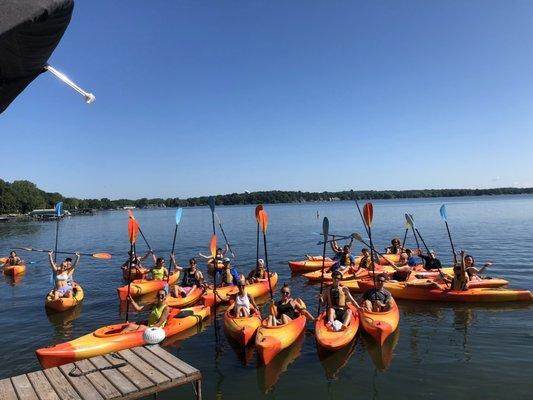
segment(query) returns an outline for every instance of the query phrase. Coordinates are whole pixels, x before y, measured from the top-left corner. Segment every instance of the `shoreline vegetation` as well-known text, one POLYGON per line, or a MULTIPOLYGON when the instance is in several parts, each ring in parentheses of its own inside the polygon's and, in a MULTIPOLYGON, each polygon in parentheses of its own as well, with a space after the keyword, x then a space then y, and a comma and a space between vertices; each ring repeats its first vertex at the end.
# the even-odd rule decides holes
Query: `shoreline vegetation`
MULTIPOLYGON (((203 206, 208 204, 208 196, 194 197, 185 199, 175 198, 141 198, 136 200, 126 199, 111 200, 107 198, 97 199, 80 199, 63 196, 59 193, 49 193, 38 188, 34 183, 23 180, 10 183, 0 179, 0 215, 16 217, 38 209, 52 209, 57 202, 63 201, 65 209, 71 211, 80 210, 79 214, 87 210, 106 210, 121 209, 125 207, 145 208, 203 206)), ((473 189, 447 189, 397 190, 374 190, 326 192, 281 191, 279 190, 224 194, 214 196, 217 205, 273 204, 280 203, 299 203, 350 200, 354 198, 371 200, 415 198, 454 197, 473 196, 533 194, 533 188, 509 188, 473 189)))

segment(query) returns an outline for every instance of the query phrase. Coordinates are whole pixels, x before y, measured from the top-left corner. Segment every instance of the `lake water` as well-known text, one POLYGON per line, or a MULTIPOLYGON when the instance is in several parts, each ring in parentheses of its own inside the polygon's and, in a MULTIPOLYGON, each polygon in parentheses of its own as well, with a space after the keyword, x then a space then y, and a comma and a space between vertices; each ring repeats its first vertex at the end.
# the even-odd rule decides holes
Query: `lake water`
MULTIPOLYGON (((528 305, 476 306, 398 301, 401 317, 399 330, 386 344, 382 351, 364 336, 359 336, 352 347, 330 357, 319 356, 311 331, 267 368, 259 366, 255 353, 241 354, 230 345, 223 333, 219 316, 220 342, 216 345, 213 323, 206 323, 203 332, 166 348, 203 372, 204 399, 232 399, 265 398, 385 399, 414 397, 470 399, 531 398, 531 368, 533 364, 533 307, 528 305)), ((4 336, 0 344, 0 378, 40 368, 34 349, 75 338, 104 325, 122 321, 116 288, 123 285, 120 268, 128 249, 126 212, 112 211, 89 217, 74 217, 60 221, 60 249, 87 252, 107 251, 115 255, 111 261, 101 261, 83 257, 75 276, 85 290, 85 301, 74 313, 47 315, 43 300, 49 289, 50 272, 46 254, 19 252, 26 261, 35 261, 16 284, 7 279, 0 281, 0 324, 4 336)), ((393 236, 403 237, 405 212, 412 213, 425 240, 447 265, 451 261, 451 252, 445 228, 439 217, 439 205, 447 203, 450 226, 456 247, 475 256, 479 265, 490 259, 494 264, 489 274, 511 280, 511 287, 533 289, 533 240, 533 196, 501 196, 494 197, 374 201, 373 239, 378 248, 384 248, 393 236)), ((270 219, 268 234, 270 268, 280 274, 280 281, 292 284, 293 296, 303 297, 310 310, 315 310, 319 286, 308 285, 305 278, 291 275, 286 261, 301 258, 306 254, 320 254, 322 246, 317 246, 323 216, 330 218, 330 232, 347 234, 364 230, 353 202, 265 205, 270 219)), ((253 206, 217 207, 227 235, 235 250, 238 268, 247 273, 254 264, 256 226, 253 206)), ((199 252, 207 253, 212 228, 209 207, 185 209, 179 229, 176 250, 178 261, 183 265, 199 252)), ((0 224, 0 254, 6 255, 11 247, 28 246, 47 249, 54 246, 55 222, 0 224)), ((172 239, 175 209, 135 210, 136 217, 151 245, 167 258, 172 239)), ((192 386, 188 386, 159 394, 160 399, 192 398, 192 386)), ((414 238, 410 232, 407 245, 414 246, 414 238)), ((138 253, 146 248, 139 239, 138 253)))

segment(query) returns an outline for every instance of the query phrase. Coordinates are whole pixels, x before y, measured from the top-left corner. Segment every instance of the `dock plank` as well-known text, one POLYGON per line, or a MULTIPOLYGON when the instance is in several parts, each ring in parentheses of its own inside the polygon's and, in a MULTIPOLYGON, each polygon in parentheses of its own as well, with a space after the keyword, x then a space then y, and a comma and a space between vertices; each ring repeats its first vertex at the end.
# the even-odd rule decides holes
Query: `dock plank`
POLYGON ((94 371, 96 368, 87 360, 76 361, 75 364, 81 372, 85 373, 87 378, 98 391, 104 399, 110 399, 121 396, 121 394, 107 378, 99 371, 94 371))
POLYGON ((42 371, 37 371, 26 374, 28 377, 40 400, 60 400, 54 389, 53 389, 48 380, 42 371))
POLYGON ((186 363, 170 353, 163 349, 159 346, 146 346, 147 349, 162 359, 171 364, 187 375, 200 374, 200 371, 186 363))
POLYGON ((70 373, 74 368, 74 364, 71 363, 60 366, 59 369, 70 383, 75 389, 79 394, 83 400, 105 400, 91 383, 86 376, 71 376, 70 373))
POLYGON ((138 370, 141 372, 153 382, 159 385, 160 384, 170 381, 170 379, 144 361, 130 350, 121 350, 119 353, 121 356, 138 370))
POLYGON ((112 367, 112 364, 107 361, 103 356, 97 356, 99 357, 94 357, 88 360, 97 368, 102 369, 101 372, 121 393, 123 395, 129 394, 137 391, 137 387, 125 376, 120 372, 118 368, 104 369, 112 367))
POLYGON ((81 400, 81 398, 65 377, 58 368, 52 368, 43 370, 43 372, 53 388, 56 392, 60 399, 65 400, 81 400))
POLYGON ((18 400, 17 397, 15 390, 13 386, 10 378, 5 378, 7 379, 0 380, 0 399, 4 400, 18 400))
MULTIPOLYGON (((150 380, 139 371, 128 363, 126 365, 118 368, 119 371, 125 376, 140 390, 144 390, 154 385, 151 380, 150 380)), ((105 355, 104 357, 107 361, 113 365, 118 365, 124 362, 110 355, 105 355)))
POLYGON ((185 374, 180 371, 145 348, 143 347, 138 347, 131 350, 134 351, 133 352, 156 369, 173 380, 176 379, 185 377, 185 374))
POLYGON ((12 383, 19 398, 26 400, 39 400, 39 399, 28 378, 26 375, 19 375, 11 378, 12 383))

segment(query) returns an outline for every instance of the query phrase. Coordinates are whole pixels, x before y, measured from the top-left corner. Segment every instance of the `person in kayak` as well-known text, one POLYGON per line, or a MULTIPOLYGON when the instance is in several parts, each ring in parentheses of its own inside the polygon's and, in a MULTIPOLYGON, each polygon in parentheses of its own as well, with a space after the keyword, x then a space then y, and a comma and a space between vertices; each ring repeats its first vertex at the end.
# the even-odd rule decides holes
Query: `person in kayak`
MULTIPOLYGON (((414 258, 412 257, 407 258, 407 264, 403 264, 405 261, 405 256, 403 260, 402 258, 399 263, 387 262, 395 270, 391 277, 391 281, 404 282, 409 281, 410 276, 417 264, 414 258)), ((402 256, 407 255, 406 253, 402 253, 402 256)))
MULTIPOLYGON (((166 324, 169 314, 169 308, 166 302, 167 294, 166 290, 162 289, 157 292, 156 303, 152 305, 152 308, 148 318, 147 325, 134 323, 129 323, 121 332, 128 332, 140 330, 143 331, 150 327, 158 327, 163 328, 166 324)), ((138 312, 142 311, 146 306, 141 306, 136 303, 130 295, 128 300, 135 310, 138 312)))
POLYGON ((49 261, 54 278, 53 301, 63 297, 69 298, 73 297, 73 275, 75 268, 79 265, 80 255, 78 252, 75 253, 76 259, 74 263, 72 263, 72 258, 68 257, 62 262, 59 265, 54 262, 53 255, 53 251, 48 251, 49 261))
POLYGON ((240 276, 238 284, 238 292, 232 295, 227 296, 226 302, 227 301, 233 300, 235 304, 234 311, 234 317, 249 317, 252 313, 254 309, 259 310, 257 305, 253 296, 252 296, 246 292, 246 279, 242 276, 240 276))
POLYGON ((372 264, 372 258, 370 252, 367 248, 362 248, 361 251, 361 258, 359 263, 357 269, 354 269, 354 272, 358 272, 360 269, 371 270, 372 270, 373 265, 372 264))
POLYGON ((151 276, 151 280, 166 280, 169 274, 167 269, 164 267, 165 261, 162 257, 158 257, 156 260, 156 265, 150 270, 151 276))
POLYGON ((189 268, 184 268, 178 267, 173 254, 171 255, 171 259, 176 269, 183 271, 183 277, 180 286, 176 285, 173 286, 173 291, 176 297, 180 296, 185 298, 189 293, 197 288, 205 286, 204 279, 202 272, 198 268, 197 263, 195 258, 191 258, 189 261, 189 268))
POLYGON ((23 262, 20 257, 19 258, 17 254, 15 251, 11 251, 4 264, 2 265, 5 266, 10 266, 21 265, 24 263, 23 262))
POLYGON ((469 276, 466 270, 465 253, 462 249, 460 253, 461 259, 460 264, 455 264, 453 268, 453 276, 451 276, 443 273, 442 280, 444 283, 451 284, 450 290, 463 291, 468 290, 469 276))
POLYGON ((248 283, 252 284, 255 283, 266 280, 268 276, 265 267, 264 260, 262 259, 258 259, 257 265, 255 269, 252 270, 249 274, 247 278, 248 283))
POLYGON ((376 278, 376 286, 372 288, 366 290, 362 295, 360 299, 361 304, 356 304, 356 306, 361 306, 368 311, 378 312, 382 312, 390 310, 392 296, 389 291, 384 288, 384 283, 386 280, 386 276, 383 274, 379 274, 376 278))
POLYGON ((342 272, 350 268, 354 269, 355 263, 355 259, 351 253, 351 246, 354 239, 352 237, 349 244, 345 245, 341 248, 333 236, 333 240, 331 242, 331 247, 335 254, 333 260, 337 262, 331 267, 331 273, 338 270, 342 272))
POLYGON ((391 241, 391 246, 390 246, 385 249, 387 254, 401 254, 403 251, 403 247, 402 249, 401 243, 399 238, 393 238, 391 241))
POLYGON ((421 249, 418 249, 416 253, 418 257, 422 259, 423 261, 423 266, 426 271, 443 268, 440 261, 436 256, 435 252, 431 249, 427 255, 423 254, 421 249))
POLYGON ((479 274, 483 273, 487 267, 489 267, 494 264, 493 263, 489 261, 490 262, 486 262, 482 268, 478 269, 475 266, 475 260, 473 256, 469 255, 465 255, 464 257, 464 261, 465 269, 468 275, 470 281, 471 280, 481 280, 483 279, 479 274))
POLYGON ((267 322, 267 326, 271 327, 285 324, 296 318, 301 314, 305 316, 307 320, 314 321, 314 317, 307 311, 305 307, 299 299, 291 299, 291 291, 289 286, 286 282, 280 290, 282 298, 271 306, 271 315, 269 315, 267 322))
POLYGON ((240 277, 238 272, 236 268, 231 265, 231 260, 227 257, 223 259, 223 263, 224 269, 220 270, 217 270, 217 272, 221 277, 221 282, 220 286, 238 285, 240 277))
POLYGON ((217 248, 215 258, 214 258, 210 255, 208 256, 201 253, 199 253, 199 256, 207 260, 207 265, 212 264, 214 269, 214 270, 218 270, 223 269, 218 266, 218 265, 222 263, 224 258, 226 254, 229 250, 229 248, 228 244, 226 244, 224 249, 220 248, 217 248), (216 266, 214 261, 214 260, 216 260, 216 266))
POLYGON ((145 271, 143 263, 151 254, 155 264, 156 258, 154 252, 150 249, 145 256, 141 257, 137 256, 134 251, 132 256, 132 252, 128 250, 128 258, 123 264, 121 268, 126 274, 129 274, 129 268, 130 260, 132 260, 132 266, 131 264, 132 271, 132 275, 135 276, 142 275, 145 271))
POLYGON ((328 320, 327 325, 331 328, 333 328, 335 320, 340 321, 342 325, 340 330, 346 330, 351 321, 352 313, 348 310, 347 305, 349 303, 356 304, 355 300, 352 296, 348 288, 341 286, 340 282, 342 278, 342 273, 338 271, 332 272, 333 283, 327 286, 324 292, 320 297, 320 302, 325 305, 327 310, 326 315, 328 320))

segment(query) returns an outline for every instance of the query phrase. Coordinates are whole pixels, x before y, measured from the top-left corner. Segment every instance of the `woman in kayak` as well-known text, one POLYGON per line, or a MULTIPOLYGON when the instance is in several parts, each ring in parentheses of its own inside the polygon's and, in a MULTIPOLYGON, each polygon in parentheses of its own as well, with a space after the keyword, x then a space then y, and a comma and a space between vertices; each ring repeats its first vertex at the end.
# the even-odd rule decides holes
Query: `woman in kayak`
POLYGON ((253 296, 252 296, 246 292, 246 281, 244 277, 245 276, 241 276, 238 283, 238 292, 232 295, 228 296, 227 301, 233 300, 235 304, 234 311, 234 317, 249 317, 252 313, 253 309, 259 310, 257 305, 253 296))
POLYGON ((265 268, 264 260, 262 259, 258 259, 257 266, 256 268, 249 273, 247 280, 250 284, 256 283, 261 281, 265 281, 267 278, 267 272, 265 268))
POLYGON ((386 249, 386 253, 389 254, 401 254, 403 250, 401 243, 399 238, 393 238, 391 241, 391 246, 387 247, 386 249))
POLYGON ((421 249, 418 249, 416 253, 417 253, 418 258, 419 256, 423 261, 423 265, 425 270, 427 271, 435 269, 439 269, 442 268, 441 262, 440 261, 436 256, 435 252, 431 249, 427 255, 423 254, 421 249))
POLYGON ((213 259, 211 255, 209 256, 199 253, 199 256, 207 260, 207 264, 213 264, 214 271, 215 270, 219 269, 219 268, 218 264, 222 263, 229 248, 229 247, 226 243, 224 250, 221 248, 217 248, 215 258, 213 259), (216 264, 215 266, 214 260, 216 260, 216 264))
POLYGON ((352 313, 346 308, 348 303, 356 304, 355 300, 351 295, 349 289, 340 285, 340 282, 342 278, 342 272, 336 271, 332 273, 333 282, 331 285, 327 286, 323 294, 320 298, 321 303, 327 307, 327 325, 331 328, 333 328, 335 319, 343 324, 340 330, 346 330, 351 320, 352 313))
POLYGON ((386 280, 386 276, 383 274, 379 274, 376 278, 376 286, 372 288, 366 290, 361 297, 361 306, 368 311, 378 312, 382 312, 390 310, 391 305, 391 300, 392 298, 391 293, 384 288, 384 283, 386 280))
POLYGON ((475 260, 473 256, 469 255, 465 255, 464 257, 464 261, 465 269, 467 273, 470 280, 481 280, 483 279, 479 274, 483 273, 487 267, 489 267, 494 264, 490 261, 485 263, 483 267, 481 269, 477 269, 475 266, 475 260))
POLYGON ((175 285, 173 287, 173 291, 176 297, 180 296, 185 298, 189 293, 197 288, 205 286, 204 282, 204 278, 202 272, 198 268, 197 263, 195 258, 191 258, 189 261, 189 268, 182 268, 178 266, 175 260, 174 255, 171 255, 171 259, 175 267, 175 269, 183 271, 183 277, 181 282, 181 286, 175 285))
POLYGON ((9 266, 22 265, 23 263, 21 259, 17 255, 15 251, 11 251, 4 264, 2 265, 5 266, 9 266))
POLYGON ((370 253, 368 249, 366 248, 362 248, 361 251, 361 258, 359 263, 357 269, 353 269, 355 273, 362 269, 368 270, 372 270, 373 265, 372 264, 372 258, 370 253))
POLYGON ((48 252, 50 264, 54 278, 55 285, 53 290, 54 300, 64 297, 68 298, 73 297, 73 292, 72 279, 74 270, 78 266, 80 258, 80 254, 76 251, 76 261, 72 264, 72 258, 68 257, 58 265, 54 262, 53 255, 53 250, 48 252))
POLYGON ((151 274, 151 280, 166 280, 169 274, 167 269, 164 267, 165 261, 162 257, 158 257, 156 260, 156 265, 150 270, 151 274))
POLYGON ((336 241, 334 237, 331 243, 331 247, 335 254, 333 258, 336 262, 331 268, 332 272, 337 270, 342 271, 352 268, 353 269, 355 265, 355 259, 351 253, 351 246, 354 239, 352 237, 349 244, 345 245, 341 248, 336 241))
POLYGON ((470 280, 468 274, 466 270, 466 263, 465 258, 466 258, 464 250, 461 250, 460 254, 461 256, 461 264, 455 264, 453 268, 453 277, 443 273, 442 280, 444 283, 451 284, 450 290, 463 291, 468 290, 468 284, 470 280))
POLYGON ((282 298, 274 304, 271 310, 271 315, 269 315, 267 322, 267 326, 271 327, 285 324, 298 317, 299 313, 303 315, 310 321, 314 321, 314 317, 306 310, 305 305, 302 304, 300 299, 291 299, 291 291, 289 286, 286 282, 280 290, 282 298))
MULTIPOLYGON (((163 328, 166 324, 168 318, 169 312, 169 308, 165 301, 166 301, 167 294, 166 290, 162 289, 158 291, 157 296, 156 303, 153 305, 149 316, 147 325, 142 324, 130 323, 123 329, 123 332, 128 332, 140 330, 145 330, 149 327, 158 327, 163 328)), ((135 302, 131 296, 129 296, 128 300, 135 310, 139 312, 143 310, 146 306, 140 306, 135 302)))
POLYGON ((156 260, 155 253, 151 250, 149 250, 144 257, 138 257, 133 251, 133 258, 132 256, 132 252, 128 250, 128 258, 123 264, 121 268, 126 273, 126 277, 129 273, 129 269, 130 259, 132 262, 132 266, 131 264, 132 272, 132 276, 138 276, 143 274, 146 270, 142 263, 151 255, 155 264, 156 260))

